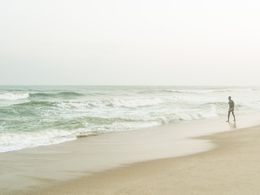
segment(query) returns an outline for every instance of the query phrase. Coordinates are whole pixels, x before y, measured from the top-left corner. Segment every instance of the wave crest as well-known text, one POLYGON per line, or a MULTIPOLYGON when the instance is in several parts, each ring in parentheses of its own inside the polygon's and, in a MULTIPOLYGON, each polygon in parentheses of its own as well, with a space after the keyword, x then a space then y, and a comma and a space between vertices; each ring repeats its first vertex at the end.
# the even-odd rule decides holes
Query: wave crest
POLYGON ((29 97, 29 93, 14 93, 9 92, 5 93, 1 93, 0 96, 0 100, 3 100, 12 101, 26 99, 29 97))
POLYGON ((37 93, 31 93, 30 96, 32 98, 73 98, 81 96, 85 95, 84 94, 75 92, 64 92, 52 93, 48 93, 41 92, 37 93))

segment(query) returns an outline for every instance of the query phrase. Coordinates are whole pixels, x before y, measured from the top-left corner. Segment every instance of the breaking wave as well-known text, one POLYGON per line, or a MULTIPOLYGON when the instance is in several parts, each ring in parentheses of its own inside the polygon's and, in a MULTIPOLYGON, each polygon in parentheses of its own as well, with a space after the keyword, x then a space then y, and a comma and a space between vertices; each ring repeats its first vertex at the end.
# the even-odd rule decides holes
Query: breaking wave
POLYGON ((59 143, 75 139, 80 135, 88 135, 122 131, 162 125, 170 123, 178 123, 182 121, 187 121, 208 118, 225 115, 227 110, 227 98, 230 94, 234 98, 236 105, 236 112, 244 113, 260 111, 260 90, 256 88, 196 88, 192 87, 188 88, 162 87, 72 87, 30 87, 13 89, 3 88, 0 87, 0 152, 4 152, 42 145, 46 145, 59 143))

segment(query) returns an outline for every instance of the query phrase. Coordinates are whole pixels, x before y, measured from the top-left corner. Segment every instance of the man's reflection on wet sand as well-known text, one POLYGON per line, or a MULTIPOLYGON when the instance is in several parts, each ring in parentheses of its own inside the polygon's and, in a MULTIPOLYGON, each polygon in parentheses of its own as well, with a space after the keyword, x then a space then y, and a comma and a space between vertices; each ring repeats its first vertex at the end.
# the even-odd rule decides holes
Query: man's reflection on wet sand
POLYGON ((232 122, 234 123, 230 122, 229 123, 230 129, 236 129, 237 127, 236 121, 232 122))

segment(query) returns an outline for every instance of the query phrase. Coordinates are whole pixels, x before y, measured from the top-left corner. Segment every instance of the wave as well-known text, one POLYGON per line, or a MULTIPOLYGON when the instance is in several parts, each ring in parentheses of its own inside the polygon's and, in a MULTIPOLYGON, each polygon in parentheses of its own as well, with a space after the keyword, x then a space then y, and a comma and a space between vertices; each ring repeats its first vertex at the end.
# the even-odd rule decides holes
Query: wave
POLYGON ((65 98, 63 99, 70 98, 74 98, 82 96, 84 96, 84 94, 75 92, 69 92, 69 91, 67 92, 49 93, 40 92, 38 93, 19 92, 10 92, 0 93, 0 100, 5 101, 11 101, 24 100, 30 98, 65 98))
MULTIPOLYGON (((205 106, 215 106, 219 108, 223 108, 227 109, 228 107, 228 103, 226 102, 207 102, 209 103, 205 103, 201 105, 202 107, 205 106)), ((236 108, 248 107, 246 108, 250 109, 250 103, 249 105, 245 104, 239 104, 241 103, 235 105, 236 108)))
POLYGON ((164 92, 173 93, 192 94, 199 94, 203 93, 201 94, 212 93, 217 93, 234 92, 250 92, 257 91, 257 89, 251 88, 244 88, 246 89, 240 88, 226 88, 224 89, 164 89, 160 91, 164 92))
POLYGON ((74 135, 71 133, 67 131, 57 130, 47 130, 45 131, 32 132, 8 133, 0 133, 0 152, 5 152, 24 149, 24 148, 28 148, 45 145, 49 145, 56 144, 76 139, 74 135))
POLYGON ((117 99, 112 99, 111 101, 107 102, 107 106, 108 105, 115 107, 128 107, 128 108, 143 107, 152 106, 160 104, 164 102, 162 99, 158 98, 139 98, 119 99, 115 98, 117 99))
POLYGON ((13 104, 12 106, 13 108, 18 107, 31 107, 38 106, 43 107, 50 106, 54 106, 58 103, 54 102, 44 101, 28 101, 30 102, 26 102, 17 104, 13 104))
POLYGON ((0 100, 4 100, 11 101, 20 100, 27 99, 29 97, 29 93, 13 93, 7 92, 5 93, 1 93, 0 96, 0 100))
POLYGON ((228 103, 226 102, 208 102, 201 105, 204 106, 211 106, 212 105, 221 107, 225 106, 226 108, 228 105, 228 103))
POLYGON ((80 110, 85 109, 92 109, 97 108, 95 109, 101 108, 106 109, 104 108, 110 109, 114 108, 123 109, 121 110, 126 109, 141 108, 155 106, 162 104, 166 101, 162 100, 164 99, 156 98, 108 98, 104 99, 102 98, 97 98, 93 99, 88 99, 84 101, 75 101, 73 100, 57 102, 57 106, 60 108, 65 109, 76 109, 80 110))
POLYGON ((30 93, 30 97, 33 98, 73 98, 77 97, 84 96, 84 94, 75 92, 59 92, 57 93, 30 93))
MULTIPOLYGON (((23 116, 24 117, 32 117, 30 120, 34 121, 36 119, 33 117, 38 116, 42 116, 42 114, 48 115, 49 110, 51 109, 55 110, 56 104, 55 102, 39 101, 27 101, 29 102, 17 103, 5 106, 1 106, 0 109, 0 114, 1 118, 6 119, 3 123, 8 123, 6 122, 10 119, 11 120, 15 119, 13 122, 14 125, 20 122, 18 121, 22 121, 23 116)), ((30 125, 28 122, 28 127, 30 127, 30 125)), ((0 124, 1 126, 1 122, 0 120, 0 124)), ((12 126, 12 124, 9 125, 12 126)))
POLYGON ((0 92, 0 152, 14 150, 41 145, 46 145, 53 144, 81 137, 81 132, 83 137, 92 133, 99 134, 110 132, 115 132, 149 127, 162 125, 170 123, 178 123, 182 121, 187 121, 227 115, 228 105, 226 96, 231 94, 236 103, 236 108, 239 113, 247 113, 250 111, 260 111, 260 107, 259 92, 250 92, 252 88, 248 89, 241 88, 237 89, 227 88, 175 88, 167 87, 161 88, 157 87, 153 88, 134 88, 113 90, 107 89, 107 90, 96 88, 91 89, 87 88, 49 88, 42 88, 26 88, 22 91, 14 90, 4 90, 0 92))
POLYGON ((49 121, 48 124, 47 129, 35 131, 28 129, 27 132, 23 131, 13 132, 7 132, 9 131, 1 132, 0 130, 0 152, 4 152, 43 145, 48 145, 55 144, 72 140, 82 137, 85 137, 93 134, 97 135, 110 132, 116 132, 128 130, 132 130, 136 129, 162 125, 168 123, 173 123, 182 121, 187 120, 192 120, 196 119, 207 118, 211 116, 215 116, 215 113, 209 113, 199 111, 201 112, 196 112, 186 113, 184 112, 174 113, 162 116, 158 116, 150 119, 138 118, 134 119, 125 117, 93 117, 89 116, 77 118, 69 120, 62 119, 62 120, 53 122, 49 121))

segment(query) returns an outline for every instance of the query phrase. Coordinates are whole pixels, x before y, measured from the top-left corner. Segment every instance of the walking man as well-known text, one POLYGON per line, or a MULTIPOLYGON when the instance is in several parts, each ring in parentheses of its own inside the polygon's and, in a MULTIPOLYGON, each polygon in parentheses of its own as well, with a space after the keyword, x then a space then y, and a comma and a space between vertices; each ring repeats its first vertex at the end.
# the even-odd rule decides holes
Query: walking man
POLYGON ((225 122, 229 122, 230 114, 231 113, 232 113, 234 121, 236 121, 235 115, 234 112, 234 108, 235 104, 233 100, 232 101, 231 96, 228 97, 229 101, 228 103, 229 105, 228 116, 228 120, 225 122))

